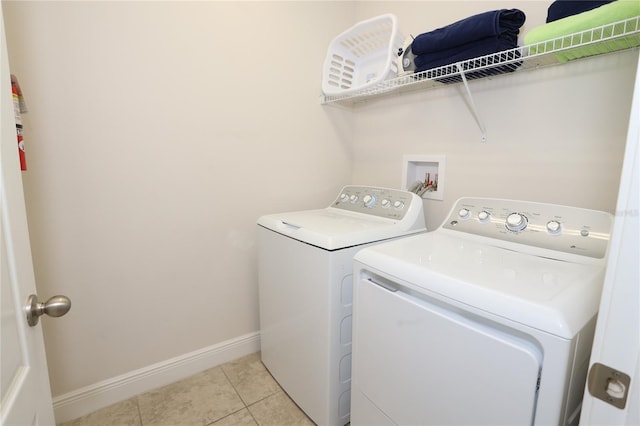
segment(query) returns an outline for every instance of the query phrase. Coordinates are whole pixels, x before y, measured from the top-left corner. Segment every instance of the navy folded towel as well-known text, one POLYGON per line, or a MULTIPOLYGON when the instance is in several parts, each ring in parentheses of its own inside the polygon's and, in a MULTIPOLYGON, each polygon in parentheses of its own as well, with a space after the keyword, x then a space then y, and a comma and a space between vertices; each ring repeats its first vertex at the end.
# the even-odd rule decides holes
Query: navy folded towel
POLYGON ((437 52, 415 56, 414 61, 416 68, 415 72, 419 72, 453 63, 487 55, 517 47, 516 43, 501 37, 494 36, 475 41, 464 45, 437 52))
POLYGON ((516 44, 520 26, 524 24, 526 18, 525 13, 518 9, 503 9, 481 13, 467 18, 444 27, 418 35, 412 43, 412 50, 414 54, 419 55, 430 53, 457 47, 484 38, 500 36, 504 39, 511 40, 516 44))
POLYGON ((572 0, 556 0, 549 6, 546 21, 546 23, 552 22, 560 19, 594 9, 606 4, 613 2, 615 0, 584 0, 580 1, 572 0))

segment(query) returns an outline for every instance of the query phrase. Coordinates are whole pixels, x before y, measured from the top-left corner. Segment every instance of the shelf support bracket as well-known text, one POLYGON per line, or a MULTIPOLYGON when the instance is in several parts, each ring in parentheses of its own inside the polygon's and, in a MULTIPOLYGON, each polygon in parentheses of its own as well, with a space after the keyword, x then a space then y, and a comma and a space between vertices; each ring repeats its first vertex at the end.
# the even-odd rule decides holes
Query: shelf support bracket
POLYGON ((481 142, 485 143, 487 138, 486 133, 486 129, 482 120, 479 114, 476 106, 465 75, 464 71, 462 67, 462 63, 458 62, 456 66, 464 84, 469 100, 472 111, 475 117, 477 123, 481 131, 481 142))

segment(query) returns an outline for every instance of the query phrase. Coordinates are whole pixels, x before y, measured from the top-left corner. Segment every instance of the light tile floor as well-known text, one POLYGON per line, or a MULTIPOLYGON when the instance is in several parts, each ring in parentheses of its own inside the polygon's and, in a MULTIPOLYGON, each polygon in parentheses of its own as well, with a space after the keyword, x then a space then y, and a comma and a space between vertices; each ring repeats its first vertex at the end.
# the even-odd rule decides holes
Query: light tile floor
POLYGON ((295 404, 279 386, 261 362, 259 353, 254 353, 171 384, 134 397, 74 420, 60 424, 60 426, 177 426, 200 425, 230 426, 237 425, 310 426, 314 424, 295 404))

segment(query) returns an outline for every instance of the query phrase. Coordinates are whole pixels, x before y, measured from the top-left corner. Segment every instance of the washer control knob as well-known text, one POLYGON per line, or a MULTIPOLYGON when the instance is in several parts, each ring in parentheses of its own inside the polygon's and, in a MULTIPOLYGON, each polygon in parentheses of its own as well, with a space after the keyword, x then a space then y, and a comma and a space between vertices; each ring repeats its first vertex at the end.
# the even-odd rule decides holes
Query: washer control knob
POLYGON ((388 199, 383 199, 381 202, 381 206, 384 208, 386 208, 390 207, 391 203, 388 199))
POLYGON ((490 213, 484 210, 478 213, 478 220, 483 223, 485 223, 489 221, 490 217, 490 213))
POLYGON ((376 197, 374 195, 370 195, 368 194, 363 197, 363 202, 365 207, 369 208, 374 207, 377 201, 376 197))
POLYGON ((523 230, 527 227, 528 222, 527 218, 523 214, 517 213, 512 213, 507 216, 505 225, 508 230, 514 232, 519 232, 523 230))
POLYGON ((458 215, 460 219, 465 220, 470 218, 470 212, 467 208, 463 208, 459 210, 458 215))
POLYGON ((393 205, 395 209, 400 210, 404 208, 404 202, 400 200, 396 200, 393 205))
POLYGON ((349 199, 351 203, 355 203, 357 202, 359 197, 357 196, 359 195, 354 194, 350 196, 349 199))
POLYGON ((561 233, 561 223, 556 220, 552 220, 548 222, 547 221, 546 228, 548 232, 548 233, 553 235, 557 235, 561 233))
POLYGON ((339 198, 340 203, 341 202, 345 202, 349 200, 349 198, 348 194, 344 193, 342 193, 339 198))

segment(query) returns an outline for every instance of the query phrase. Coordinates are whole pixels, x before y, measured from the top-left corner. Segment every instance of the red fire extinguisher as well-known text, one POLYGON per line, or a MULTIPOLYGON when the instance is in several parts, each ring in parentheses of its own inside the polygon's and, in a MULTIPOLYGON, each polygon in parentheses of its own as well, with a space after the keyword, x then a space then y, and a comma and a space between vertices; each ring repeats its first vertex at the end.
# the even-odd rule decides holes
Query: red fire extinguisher
POLYGON ((24 142, 23 137, 23 128, 21 118, 21 114, 22 110, 21 105, 21 91, 17 79, 12 74, 11 80, 14 108, 16 126, 18 147, 21 171, 27 170, 25 150, 24 142))

